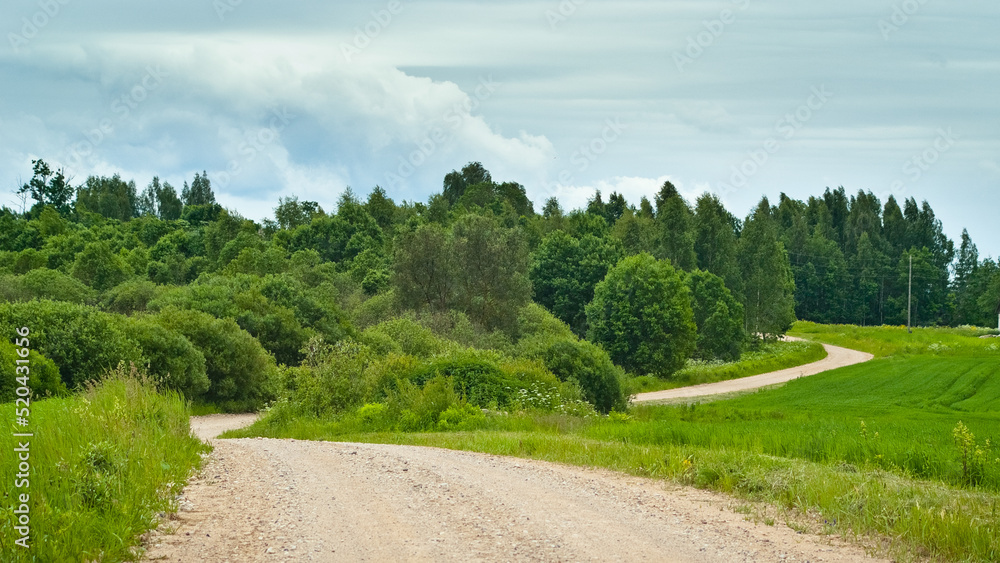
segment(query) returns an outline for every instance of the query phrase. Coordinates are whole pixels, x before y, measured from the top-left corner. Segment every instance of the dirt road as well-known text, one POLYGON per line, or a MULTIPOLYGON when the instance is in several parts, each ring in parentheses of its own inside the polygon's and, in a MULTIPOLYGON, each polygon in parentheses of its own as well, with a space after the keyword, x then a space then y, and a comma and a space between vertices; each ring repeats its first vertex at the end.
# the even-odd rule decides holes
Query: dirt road
MULTIPOLYGON (((833 345, 823 344, 827 352, 827 357, 816 362, 783 370, 737 379, 714 383, 639 394, 632 397, 634 403, 661 401, 737 393, 783 383, 802 377, 814 375, 826 371, 872 360, 874 355, 833 345)), ((787 340, 801 340, 788 336, 787 340)))
MULTIPOLYGON (((188 562, 325 561, 522 561, 841 562, 868 560, 862 550, 828 537, 797 533, 780 522, 772 526, 753 522, 732 510, 735 500, 721 495, 618 474, 535 461, 429 448, 256 439, 213 440, 216 449, 202 472, 185 491, 179 514, 167 525, 177 529, 173 535, 154 534, 147 540, 149 560, 188 562)), ((250 423, 249 417, 212 416, 192 418, 193 431, 207 439, 224 429, 250 423)))

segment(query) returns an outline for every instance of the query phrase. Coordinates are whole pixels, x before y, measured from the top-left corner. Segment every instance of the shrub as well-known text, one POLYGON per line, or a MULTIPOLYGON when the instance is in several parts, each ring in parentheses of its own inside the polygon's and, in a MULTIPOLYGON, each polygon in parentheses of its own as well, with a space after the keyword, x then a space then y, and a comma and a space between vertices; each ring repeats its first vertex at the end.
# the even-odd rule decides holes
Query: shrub
POLYGON ((142 351, 138 343, 127 334, 113 316, 88 306, 68 303, 67 302, 37 301, 8 304, 0 303, 0 334, 12 334, 13 328, 25 326, 31 328, 33 348, 54 362, 58 368, 63 382, 70 390, 97 378, 102 374, 122 362, 140 365, 143 361, 142 351))
POLYGON ((607 353, 592 343, 573 339, 546 339, 536 341, 527 354, 544 362, 545 367, 563 381, 575 382, 580 388, 584 399, 595 406, 598 411, 605 413, 615 410, 624 410, 628 401, 623 382, 625 376, 620 369, 612 363, 607 353))
POLYGON ((122 318, 123 327, 138 343, 142 349, 148 373, 158 385, 184 393, 189 398, 199 397, 209 389, 210 383, 206 370, 206 358, 187 338, 177 331, 168 329, 149 318, 122 318))
POLYGON ((332 345, 327 345, 319 338, 310 339, 306 349, 306 361, 298 370, 290 400, 305 413, 316 416, 324 416, 346 412, 355 408, 372 399, 373 383, 367 372, 374 358, 370 349, 356 342, 350 341, 342 341, 332 345))
POLYGON ((146 311, 150 302, 154 300, 164 288, 148 280, 142 279, 134 279, 125 282, 113 288, 105 293, 101 301, 102 308, 107 311, 126 315, 146 311))
MULTIPOLYGON (((61 396, 66 394, 67 390, 61 379, 57 366, 53 362, 36 351, 29 346, 28 365, 28 382, 34 399, 38 399, 51 396, 61 396)), ((0 380, 0 403, 12 402, 15 398, 15 391, 18 385, 14 377, 24 374, 15 372, 17 365, 16 360, 23 358, 15 352, 19 349, 6 340, 0 340, 0 372, 3 376, 0 380)))
POLYGON ((436 337, 433 332, 410 319, 398 318, 389 321, 385 321, 364 331, 362 338, 382 339, 380 337, 387 337, 397 344, 401 353, 418 357, 425 358, 442 353, 448 349, 448 343, 436 337))
POLYGON ((9 301, 27 301, 33 299, 47 299, 55 301, 62 301, 81 304, 93 302, 97 293, 78 280, 59 271, 45 268, 40 268, 29 271, 22 276, 5 278, 0 289, 0 294, 9 301))
POLYGON ((150 319, 164 327, 184 335, 206 358, 206 372, 211 384, 204 398, 217 404, 224 409, 233 411, 255 410, 274 397, 277 383, 277 370, 274 360, 254 338, 230 319, 220 319, 199 311, 168 308, 150 319))

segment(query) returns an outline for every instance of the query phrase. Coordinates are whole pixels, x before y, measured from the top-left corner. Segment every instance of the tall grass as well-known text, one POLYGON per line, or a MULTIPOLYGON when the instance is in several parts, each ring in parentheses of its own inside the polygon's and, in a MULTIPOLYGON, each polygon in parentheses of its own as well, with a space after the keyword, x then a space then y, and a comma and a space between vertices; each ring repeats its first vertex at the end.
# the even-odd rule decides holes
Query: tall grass
POLYGON ((689 360, 686 366, 673 375, 670 379, 663 379, 652 376, 635 377, 630 380, 630 392, 635 393, 656 391, 742 378, 784 369, 818 361, 826 357, 826 352, 822 345, 814 342, 789 342, 779 341, 760 344, 758 348, 745 352, 739 360, 734 362, 689 360))
MULTIPOLYGON (((43 400, 32 405, 30 416, 32 437, 30 448, 30 549, 13 545, 16 538, 13 500, 26 489, 14 489, 17 462, 11 454, 18 445, 10 430, 0 435, 0 450, 4 451, 0 470, 0 489, 5 493, 0 512, 0 560, 13 562, 28 561, 121 561, 137 559, 139 536, 156 525, 157 513, 173 509, 173 500, 207 447, 190 435, 186 402, 176 393, 161 394, 133 370, 119 368, 95 385, 69 398, 43 400)), ((5 420, 14 420, 13 405, 0 405, 0 415, 5 420)))

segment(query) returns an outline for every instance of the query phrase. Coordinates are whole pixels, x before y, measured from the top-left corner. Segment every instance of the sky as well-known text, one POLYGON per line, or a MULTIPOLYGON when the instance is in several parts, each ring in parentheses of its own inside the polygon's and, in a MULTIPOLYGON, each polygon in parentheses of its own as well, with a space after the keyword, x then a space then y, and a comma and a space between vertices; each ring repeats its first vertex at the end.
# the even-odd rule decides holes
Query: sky
POLYGON ((497 180, 523 183, 537 210, 554 195, 567 210, 583 206, 596 190, 621 192, 633 205, 670 179, 690 201, 706 190, 718 194, 733 214, 744 217, 762 196, 805 199, 830 187, 929 202, 953 240, 967 227, 982 256, 1000 256, 1000 5, 982 0, 701 1, 583 0, 518 1, 380 0, 347 2, 236 0, 184 0, 122 3, 103 0, 11 0, 0 5, 0 204, 20 208, 12 191, 31 176, 31 160, 41 157, 81 183, 89 176, 119 173, 142 188, 156 175, 177 187, 206 170, 220 203, 256 220, 271 216, 279 198, 294 195, 332 210, 348 185, 362 199, 378 184, 396 201, 424 201, 441 190, 444 175, 473 161, 481 161, 497 180))

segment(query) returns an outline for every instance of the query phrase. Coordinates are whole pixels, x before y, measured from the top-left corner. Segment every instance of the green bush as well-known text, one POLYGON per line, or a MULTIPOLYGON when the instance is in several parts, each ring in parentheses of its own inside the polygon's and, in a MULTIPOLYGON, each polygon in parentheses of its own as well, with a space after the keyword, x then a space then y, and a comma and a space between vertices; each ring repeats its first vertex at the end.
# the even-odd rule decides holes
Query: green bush
POLYGON ((606 352, 590 342, 574 339, 549 339, 537 340, 527 356, 541 360, 547 368, 561 380, 575 383, 579 386, 586 401, 594 405, 597 410, 603 413, 607 413, 613 410, 624 410, 628 402, 624 384, 624 374, 621 369, 614 365, 606 352))
MULTIPOLYGON (((160 394, 132 370, 117 369, 77 396, 34 402, 31 409, 32 428, 36 437, 31 445, 31 546, 28 551, 15 546, 15 523, 11 500, 25 491, 14 487, 18 458, 5 453, 0 459, 0 495, 7 500, 0 514, 0 561, 15 563, 35 561, 134 561, 141 536, 156 525, 157 514, 169 511, 191 472, 200 462, 199 454, 207 448, 191 435, 185 401, 173 393, 160 394)), ((13 452, 20 440, 7 431, 0 436, 0 445, 4 452, 13 452)), ((14 405, 1 405, 0 414, 6 421, 14 418, 14 405)))
POLYGON ((93 302, 96 297, 96 292, 78 280, 59 271, 45 268, 33 269, 22 276, 3 276, 0 280, 0 298, 9 301, 26 301, 34 299, 45 299, 83 304, 93 302))
POLYGON ((104 310, 115 313, 128 315, 138 312, 145 312, 150 302, 154 300, 165 288, 145 279, 134 279, 125 282, 105 292, 101 300, 101 305, 104 310))
MULTIPOLYGON (((28 381, 32 396, 35 400, 51 396, 62 396, 66 394, 67 390, 61 379, 58 369, 53 362, 30 347, 31 338, 29 334, 28 372, 28 381)), ((0 341, 0 374, 4 374, 0 381, 0 403, 12 402, 15 398, 15 390, 19 386, 14 377, 24 374, 15 371, 17 367, 25 364, 17 364, 16 360, 24 358, 17 354, 18 348, 4 339, 0 341)))
POLYGON ((404 318, 398 318, 389 321, 385 321, 375 326, 365 330, 362 334, 362 339, 369 338, 381 340, 381 337, 387 337, 397 344, 401 353, 422 358, 426 358, 445 352, 449 347, 447 342, 436 337, 433 332, 410 319, 404 318))
POLYGON ((196 398, 208 391, 211 385, 206 370, 206 357, 185 336, 178 332, 164 327, 148 317, 140 318, 122 318, 123 327, 142 349, 147 372, 160 387, 179 391, 189 398, 196 398))
POLYGON ((273 399, 277 390, 277 370, 274 360, 257 340, 230 319, 220 319, 199 311, 169 308, 149 318, 164 327, 183 335, 204 355, 206 362, 206 372, 211 384, 204 398, 215 403, 225 410, 236 411, 249 411, 258 409, 266 402, 273 399))
POLYGON ((306 360, 296 373, 296 378, 293 385, 294 389, 289 398, 291 402, 304 412, 314 416, 325 416, 347 412, 375 398, 372 392, 374 386, 368 370, 374 359, 372 352, 365 346, 353 341, 342 341, 329 346, 318 339, 311 339, 307 347, 306 360))
POLYGON ((28 327, 31 331, 31 347, 54 362, 58 368, 63 382, 70 390, 98 378, 101 374, 123 362, 141 365, 144 358, 139 344, 122 328, 114 316, 87 306, 63 302, 35 301, 16 303, 0 303, 0 334, 12 334, 15 327, 28 327))

